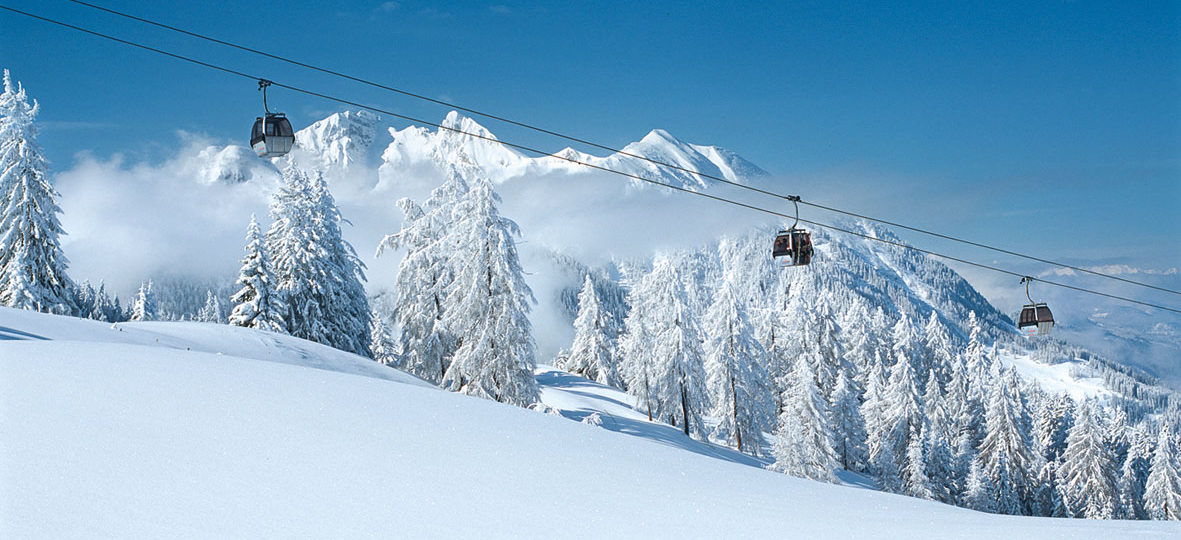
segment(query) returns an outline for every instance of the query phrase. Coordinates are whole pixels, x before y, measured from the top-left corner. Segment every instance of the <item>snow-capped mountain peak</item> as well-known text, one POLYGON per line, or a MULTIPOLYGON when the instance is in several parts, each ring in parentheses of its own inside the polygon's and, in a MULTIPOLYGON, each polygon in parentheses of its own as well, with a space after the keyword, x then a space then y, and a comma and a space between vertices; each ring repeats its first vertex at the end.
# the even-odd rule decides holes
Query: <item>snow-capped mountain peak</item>
POLYGON ((269 170, 268 165, 257 157, 250 148, 234 145, 224 147, 210 146, 199 152, 195 161, 199 180, 204 183, 209 184, 223 183, 228 184, 236 184, 250 181, 260 170, 269 170))
POLYGON ((384 170, 389 173, 404 172, 428 162, 443 171, 457 163, 471 164, 496 183, 527 175, 544 175, 557 173, 578 174, 595 170, 582 164, 608 168, 660 182, 692 189, 705 189, 714 183, 701 174, 721 177, 734 182, 743 182, 766 175, 765 171, 727 150, 712 146, 695 145, 684 142, 662 129, 654 129, 639 141, 627 145, 621 153, 600 157, 568 147, 548 156, 531 157, 498 143, 496 135, 473 119, 452 111, 442 121, 438 130, 412 126, 401 130, 392 128, 388 131, 393 139, 383 154, 384 170), (664 163, 685 169, 679 170, 660 166, 651 161, 664 163))
POLYGON ((370 147, 376 138, 377 126, 380 117, 369 111, 346 111, 333 114, 295 133, 297 147, 317 158, 321 165, 328 167, 338 166, 346 168, 355 163, 364 163, 370 147))

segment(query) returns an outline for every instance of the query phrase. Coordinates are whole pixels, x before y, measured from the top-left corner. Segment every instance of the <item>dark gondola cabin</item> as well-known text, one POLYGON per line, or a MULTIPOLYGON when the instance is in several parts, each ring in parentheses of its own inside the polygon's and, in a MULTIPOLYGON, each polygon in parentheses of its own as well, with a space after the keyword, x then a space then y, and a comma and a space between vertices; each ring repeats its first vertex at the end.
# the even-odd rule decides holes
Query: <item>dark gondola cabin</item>
POLYGON ((291 124, 282 113, 268 113, 263 117, 257 117, 253 127, 250 143, 252 148, 259 157, 264 158, 280 157, 290 152, 294 142, 294 134, 291 124))
POLYGON ((1019 316, 1018 329, 1025 337, 1042 336, 1049 335, 1054 324, 1053 316, 1047 304, 1043 303, 1025 304, 1019 316))
POLYGON ((785 231, 779 231, 774 240, 772 255, 778 265, 784 267, 802 266, 810 264, 813 252, 810 234, 802 229, 793 228, 785 231))

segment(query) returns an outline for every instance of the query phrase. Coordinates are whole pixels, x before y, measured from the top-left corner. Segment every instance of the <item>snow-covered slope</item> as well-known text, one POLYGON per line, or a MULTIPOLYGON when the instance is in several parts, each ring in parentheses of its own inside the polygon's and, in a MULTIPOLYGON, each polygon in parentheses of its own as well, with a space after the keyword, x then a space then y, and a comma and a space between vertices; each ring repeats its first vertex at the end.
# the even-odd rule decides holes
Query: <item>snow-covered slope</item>
MULTIPOLYGON (((0 309, 0 326, 11 340, 0 346, 0 531, 4 538, 213 537, 601 538, 609 537, 758 538, 792 536, 812 538, 1169 538, 1181 533, 1177 524, 1043 519, 987 515, 915 499, 806 481, 548 415, 439 391, 391 370, 359 373, 363 360, 285 337, 261 334, 251 339, 236 328, 188 323, 142 323, 114 329, 95 323, 0 309)), ((576 408, 577 385, 558 380, 552 386, 567 407, 576 408)))

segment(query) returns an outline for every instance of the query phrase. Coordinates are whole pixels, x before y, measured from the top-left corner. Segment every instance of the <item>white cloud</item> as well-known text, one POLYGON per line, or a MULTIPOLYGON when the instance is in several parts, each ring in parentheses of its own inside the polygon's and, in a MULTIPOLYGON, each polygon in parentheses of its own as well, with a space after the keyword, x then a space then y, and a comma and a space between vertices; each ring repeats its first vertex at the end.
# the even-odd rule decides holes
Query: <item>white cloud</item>
MULTIPOLYGON (((1090 271, 1110 275, 1135 275, 1139 274, 1148 275, 1157 275, 1170 276, 1178 274, 1178 268, 1172 267, 1163 269, 1141 268, 1135 267, 1125 264, 1111 264, 1086 267, 1080 267, 1090 271)), ((1052 275, 1061 276, 1073 276, 1081 273, 1069 268, 1055 268, 1041 273, 1042 276, 1052 275)))
POLYGON ((222 184, 206 185, 196 181, 201 164, 197 158, 207 146, 206 141, 190 140, 177 157, 159 165, 140 164, 128 165, 119 154, 106 160, 82 154, 74 167, 56 175, 56 186, 61 195, 62 223, 67 235, 62 241, 64 250, 71 263, 71 275, 78 280, 104 281, 125 297, 143 280, 166 274, 193 276, 236 275, 246 225, 252 212, 265 219, 268 194, 273 185, 263 181, 232 185, 222 184))

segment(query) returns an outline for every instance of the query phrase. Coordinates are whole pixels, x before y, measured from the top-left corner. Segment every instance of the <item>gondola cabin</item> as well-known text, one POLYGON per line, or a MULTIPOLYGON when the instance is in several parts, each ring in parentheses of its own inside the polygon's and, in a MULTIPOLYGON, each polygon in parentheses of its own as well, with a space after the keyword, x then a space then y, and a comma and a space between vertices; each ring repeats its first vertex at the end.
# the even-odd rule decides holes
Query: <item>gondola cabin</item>
POLYGON ((1054 324, 1053 316, 1047 304, 1043 303, 1025 304, 1019 316, 1018 329, 1026 337, 1042 336, 1049 335, 1054 324))
POLYGON ((810 234, 802 229, 793 228, 789 230, 782 230, 777 233, 773 245, 772 255, 778 265, 784 267, 804 266, 810 264, 813 252, 810 234))
POLYGON ((263 117, 257 117, 253 127, 250 143, 252 148, 260 158, 267 158, 280 157, 287 154, 291 149, 294 143, 294 135, 292 126, 283 113, 268 113, 263 117))

